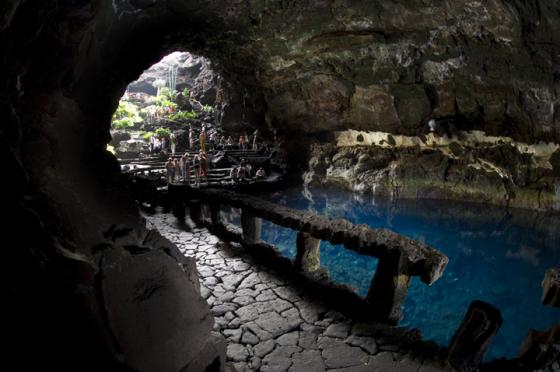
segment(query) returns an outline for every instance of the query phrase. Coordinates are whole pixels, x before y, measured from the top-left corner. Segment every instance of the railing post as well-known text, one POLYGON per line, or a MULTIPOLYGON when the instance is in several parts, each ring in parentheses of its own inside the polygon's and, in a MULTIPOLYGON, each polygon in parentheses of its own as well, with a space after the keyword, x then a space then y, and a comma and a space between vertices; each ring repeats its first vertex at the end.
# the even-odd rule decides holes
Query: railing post
POLYGON ((448 352, 448 360, 451 366, 460 371, 466 371, 477 370, 492 339, 499 329, 503 321, 499 309, 485 302, 479 301, 473 301, 470 305, 468 310, 460 326, 457 330, 451 341, 448 352))
POLYGON ((206 203, 202 203, 201 206, 201 218, 203 222, 207 222, 211 221, 211 213, 210 206, 206 203))
POLYGON ((192 201, 190 204, 189 208, 190 212, 190 216, 193 222, 198 223, 200 222, 201 218, 201 205, 200 201, 192 201))
POLYGON ((560 344, 560 323, 547 331, 543 332, 531 330, 521 346, 519 360, 521 364, 529 370, 534 370, 549 368, 554 362, 559 360, 560 356, 560 347, 557 346, 560 344))
POLYGON ((260 242, 261 238, 262 220, 254 215, 254 214, 244 209, 243 209, 241 213, 241 225, 243 232, 243 239, 245 243, 251 244, 255 244, 260 242))
POLYGON ((210 211, 211 221, 213 225, 221 225, 222 221, 220 211, 220 204, 218 203, 212 203, 209 205, 210 211))
POLYGON ((378 264, 367 295, 367 301, 374 306, 374 311, 382 318, 396 324, 402 319, 402 306, 407 293, 410 282, 410 277, 407 273, 407 269, 406 262, 401 251, 393 250, 386 255, 379 258, 378 264))
POLYGON ((295 261, 295 266, 305 272, 312 272, 318 270, 320 267, 320 240, 313 237, 309 234, 304 232, 299 232, 297 236, 296 244, 297 248, 296 260, 295 261))
POLYGON ((547 305, 560 308, 560 268, 551 268, 546 271, 545 276, 541 284, 543 289, 542 302, 545 305, 547 305))
MULTIPOLYGON (((560 322, 547 331, 543 332, 535 330, 531 330, 521 346, 519 360, 521 364, 529 370, 543 369, 549 367, 556 361, 560 359, 560 322)), ((542 304, 554 307, 560 307, 560 268, 551 268, 546 271, 545 276, 541 284, 543 289, 542 304)))
POLYGON ((185 208, 185 204, 183 203, 177 203, 173 205, 172 210, 172 214, 179 219, 184 219, 186 214, 185 208))

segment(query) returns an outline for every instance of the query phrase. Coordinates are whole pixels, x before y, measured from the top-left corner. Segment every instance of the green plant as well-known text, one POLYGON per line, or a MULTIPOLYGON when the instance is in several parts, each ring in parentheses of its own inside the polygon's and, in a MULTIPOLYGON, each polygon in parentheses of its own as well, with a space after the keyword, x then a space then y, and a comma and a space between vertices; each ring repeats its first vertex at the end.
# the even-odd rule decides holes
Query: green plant
POLYGON ((155 132, 155 135, 160 138, 169 138, 171 134, 171 132, 169 128, 157 128, 155 132))
POLYGON ((116 154, 114 146, 108 144, 106 148, 107 151, 114 155, 116 154))
POLYGON ((199 116, 198 115, 195 111, 179 111, 169 116, 171 117, 168 117, 172 120, 178 121, 182 120, 191 119, 195 119, 199 116))
POLYGON ((208 112, 213 112, 214 110, 215 109, 211 106, 207 104, 206 103, 203 107, 203 111, 208 112))
POLYGON ((155 135, 155 133, 153 132, 147 132, 143 134, 142 133, 142 138, 145 140, 149 140, 151 137, 155 135))
POLYGON ((159 92, 159 95, 167 97, 169 101, 175 101, 177 98, 177 92, 167 87, 162 87, 159 92))
POLYGON ((140 112, 138 106, 131 102, 124 100, 120 100, 117 109, 114 114, 112 120, 112 124, 113 128, 118 129, 125 129, 136 126, 134 125, 140 123, 144 120, 140 115, 140 112))
POLYGON ((173 110, 177 109, 177 104, 174 102, 170 100, 168 96, 162 94, 156 97, 151 97, 150 102, 154 105, 158 107, 165 108, 169 108, 173 110))
POLYGON ((122 130, 134 127, 135 126, 135 122, 132 118, 124 117, 125 118, 114 120, 113 119, 112 126, 115 130, 116 129, 122 130))
POLYGON ((189 92, 188 88, 184 88, 183 93, 182 91, 183 96, 188 97, 190 96, 190 90, 189 92))

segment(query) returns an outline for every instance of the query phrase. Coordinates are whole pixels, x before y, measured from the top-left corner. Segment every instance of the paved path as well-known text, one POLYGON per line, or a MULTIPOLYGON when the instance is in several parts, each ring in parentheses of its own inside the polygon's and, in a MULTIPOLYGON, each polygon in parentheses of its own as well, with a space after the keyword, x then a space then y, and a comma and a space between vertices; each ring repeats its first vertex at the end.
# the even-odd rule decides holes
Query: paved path
POLYGON ((227 356, 238 371, 345 371, 349 372, 372 371, 424 372, 439 371, 444 369, 431 360, 424 360, 424 356, 434 352, 434 347, 419 341, 417 331, 400 328, 392 328, 373 322, 356 322, 339 312, 328 309, 326 305, 305 291, 293 280, 262 266, 238 245, 224 243, 204 229, 195 228, 191 231, 170 214, 156 214, 147 217, 148 223, 177 245, 184 254, 196 258, 200 279, 202 296, 206 299, 215 317, 215 330, 221 332, 228 341, 227 356))

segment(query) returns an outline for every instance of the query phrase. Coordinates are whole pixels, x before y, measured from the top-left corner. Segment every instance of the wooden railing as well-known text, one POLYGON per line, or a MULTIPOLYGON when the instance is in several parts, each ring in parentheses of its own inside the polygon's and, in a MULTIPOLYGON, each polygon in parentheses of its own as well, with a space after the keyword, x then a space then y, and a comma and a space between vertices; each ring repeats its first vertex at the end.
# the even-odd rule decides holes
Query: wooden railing
POLYGON ((253 245, 261 242, 262 218, 277 225, 297 230, 297 253, 294 265, 304 272, 312 273, 320 268, 320 241, 324 240, 336 245, 341 243, 345 247, 360 254, 378 258, 377 268, 373 276, 366 299, 378 316, 395 325, 402 317, 402 307, 412 276, 418 276, 425 284, 431 284, 440 278, 448 262, 448 258, 443 253, 420 242, 400 235, 390 230, 372 228, 366 225, 355 225, 344 219, 331 219, 312 213, 296 210, 282 206, 254 197, 222 189, 193 189, 181 186, 170 185, 169 190, 171 198, 177 202, 181 200, 189 204, 192 219, 196 221, 202 220, 215 226, 224 227, 220 212, 223 205, 241 209, 241 223, 242 233, 241 240, 244 244, 253 245))

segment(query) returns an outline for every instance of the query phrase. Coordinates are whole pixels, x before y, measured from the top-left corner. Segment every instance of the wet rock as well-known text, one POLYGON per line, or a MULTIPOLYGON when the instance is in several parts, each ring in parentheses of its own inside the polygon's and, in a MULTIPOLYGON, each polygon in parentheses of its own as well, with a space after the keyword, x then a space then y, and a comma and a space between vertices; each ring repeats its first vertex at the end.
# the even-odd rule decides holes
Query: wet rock
POLYGON ((339 148, 333 145, 317 145, 313 151, 315 157, 320 158, 331 166, 322 168, 317 162, 310 162, 308 171, 312 176, 307 177, 312 184, 335 184, 351 190, 391 199, 408 198, 420 198, 483 201, 498 205, 550 210, 555 208, 554 187, 560 150, 553 144, 532 145, 528 143, 518 143, 507 137, 499 139, 476 132, 458 132, 453 138, 441 137, 430 133, 424 142, 417 136, 399 136, 378 132, 359 132, 351 130, 338 135, 339 148), (357 133, 364 135, 364 141, 360 143, 350 140, 357 133), (389 145, 385 138, 391 137, 396 145, 389 145))
POLYGON ((542 284, 543 291, 542 300, 543 305, 549 305, 555 307, 560 307, 560 269, 556 268, 551 268, 546 271, 542 284))
POLYGON ((448 353, 448 359, 450 364, 455 368, 462 371, 476 371, 489 345, 491 340, 497 332, 503 321, 499 310, 487 303, 480 301, 473 301, 470 306, 460 326, 451 340, 448 353))

